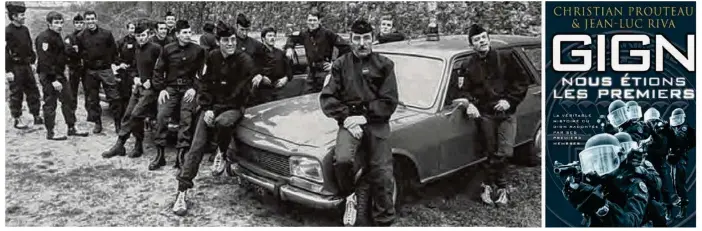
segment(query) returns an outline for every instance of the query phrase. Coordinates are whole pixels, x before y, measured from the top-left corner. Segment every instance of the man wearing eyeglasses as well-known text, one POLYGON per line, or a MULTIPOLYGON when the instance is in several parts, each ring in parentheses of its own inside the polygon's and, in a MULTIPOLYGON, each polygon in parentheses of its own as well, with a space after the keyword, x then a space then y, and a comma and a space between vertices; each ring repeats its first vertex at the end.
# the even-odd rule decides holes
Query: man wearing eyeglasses
POLYGON ((250 94, 251 80, 254 76, 253 69, 254 63, 251 57, 237 48, 236 30, 230 26, 220 22, 217 27, 216 35, 219 47, 209 53, 207 59, 207 69, 201 80, 201 87, 198 97, 198 103, 202 112, 198 118, 191 148, 184 157, 182 167, 177 175, 178 185, 178 194, 172 210, 176 214, 183 217, 187 212, 187 191, 194 186, 193 180, 196 176, 208 141, 208 132, 215 132, 213 137, 217 137, 219 150, 213 165, 213 175, 220 175, 233 159, 229 157, 225 161, 221 152, 234 145, 229 143, 234 134, 234 128, 243 116, 245 103, 250 94))
POLYGON ((173 117, 175 112, 180 114, 177 146, 178 152, 174 168, 180 167, 182 157, 188 150, 191 144, 193 127, 192 126, 193 120, 192 116, 195 109, 195 99, 197 87, 196 76, 202 69, 205 61, 205 53, 203 48, 191 42, 191 27, 187 20, 177 20, 175 27, 175 32, 178 38, 178 42, 169 44, 164 47, 158 60, 155 65, 154 75, 152 79, 154 91, 158 92, 158 110, 155 142, 157 147, 157 157, 149 168, 154 170, 166 164, 164 151, 166 145, 168 118, 173 117))
MULTIPOLYGON (((398 102, 398 92, 393 62, 385 56, 372 52, 373 32, 369 23, 362 19, 353 23, 351 37, 352 51, 338 58, 331 67, 331 78, 321 91, 320 102, 323 113, 327 116, 336 120, 339 126, 334 153, 334 168, 341 193, 350 194, 346 200, 346 210, 343 221, 345 225, 355 225, 357 211, 369 198, 373 203, 372 210, 374 226, 389 226, 395 221, 395 213, 393 196, 393 171, 391 151, 387 140, 390 135, 389 119, 396 109, 398 102), (361 147, 365 150, 356 153, 361 147), (360 172, 362 176, 356 179, 360 172)), ((370 224, 359 224, 365 226, 370 224)))
POLYGON ((381 18, 381 20, 380 31, 377 36, 377 40, 379 44, 387 43, 392 42, 402 41, 406 39, 405 35, 399 32, 394 29, 394 21, 392 17, 390 16, 385 16, 381 18))

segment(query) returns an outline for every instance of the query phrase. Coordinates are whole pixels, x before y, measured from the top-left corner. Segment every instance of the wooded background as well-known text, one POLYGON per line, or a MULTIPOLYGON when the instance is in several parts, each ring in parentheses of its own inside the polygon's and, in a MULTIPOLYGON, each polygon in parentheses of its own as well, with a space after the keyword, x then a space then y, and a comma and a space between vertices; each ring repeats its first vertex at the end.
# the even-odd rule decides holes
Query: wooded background
MULTIPOLYGON (((538 36, 541 30, 541 2, 535 2, 82 2, 71 4, 68 11, 73 12, 96 11, 99 15, 100 24, 112 30, 117 39, 126 33, 125 26, 127 22, 142 20, 164 20, 166 11, 171 11, 180 19, 187 19, 196 33, 201 33, 201 29, 205 22, 226 21, 233 23, 238 13, 244 13, 252 22, 252 30, 257 31, 265 27, 271 26, 284 33, 288 29, 297 30, 305 28, 306 15, 313 7, 323 12, 322 25, 338 33, 346 33, 350 24, 356 19, 362 17, 369 20, 377 26, 382 15, 392 15, 395 19, 395 28, 412 37, 420 36, 431 18, 435 18, 442 34, 464 34, 467 27, 474 23, 480 24, 492 33, 538 36)), ((72 19, 73 15, 66 17, 72 19)))

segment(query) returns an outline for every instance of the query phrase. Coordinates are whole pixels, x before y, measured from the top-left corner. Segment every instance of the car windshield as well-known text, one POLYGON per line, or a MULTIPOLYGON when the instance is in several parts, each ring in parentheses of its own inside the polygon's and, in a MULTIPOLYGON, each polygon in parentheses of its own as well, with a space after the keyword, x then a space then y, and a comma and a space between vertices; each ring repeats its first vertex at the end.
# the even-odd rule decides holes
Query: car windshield
POLYGON ((409 106, 421 108, 429 108, 432 106, 437 94, 443 71, 444 65, 443 61, 439 59, 415 56, 407 55, 387 54, 383 54, 394 62, 396 76, 398 85, 399 97, 400 101, 409 106))

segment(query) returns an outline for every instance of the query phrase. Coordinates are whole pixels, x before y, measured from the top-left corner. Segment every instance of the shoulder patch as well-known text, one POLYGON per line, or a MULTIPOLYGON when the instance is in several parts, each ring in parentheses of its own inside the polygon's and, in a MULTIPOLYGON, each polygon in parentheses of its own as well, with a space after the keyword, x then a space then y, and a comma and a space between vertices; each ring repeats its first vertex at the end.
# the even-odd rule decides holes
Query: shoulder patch
POLYGON ((687 131, 687 127, 685 126, 681 126, 681 130, 684 132, 687 131))
POLYGON ((66 38, 64 41, 65 43, 70 45, 71 43, 69 38, 66 38))
POLYGON ((643 133, 643 128, 640 126, 636 126, 638 134, 639 133, 643 133))
POLYGON ((47 42, 43 42, 45 43, 42 43, 42 49, 43 51, 47 51, 49 47, 49 44, 47 42))
POLYGON ((646 184, 642 181, 641 180, 638 184, 639 189, 643 192, 646 193, 648 193, 648 190, 646 184))

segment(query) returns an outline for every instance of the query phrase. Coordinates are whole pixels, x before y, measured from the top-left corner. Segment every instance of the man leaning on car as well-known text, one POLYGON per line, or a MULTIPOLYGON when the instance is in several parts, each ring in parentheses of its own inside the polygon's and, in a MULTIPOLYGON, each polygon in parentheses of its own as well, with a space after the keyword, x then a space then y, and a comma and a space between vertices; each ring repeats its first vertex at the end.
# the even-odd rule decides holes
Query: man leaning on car
POLYGON ((483 183, 484 190, 480 198, 487 204, 508 204, 507 189, 507 174, 508 158, 512 156, 517 124, 514 114, 518 105, 525 97, 528 86, 527 81, 518 74, 510 72, 517 63, 510 50, 502 51, 491 49, 489 36, 486 30, 475 24, 470 27, 468 36, 469 42, 478 55, 478 57, 468 62, 464 63, 459 74, 465 75, 464 82, 460 97, 469 100, 466 112, 469 118, 477 118, 479 130, 484 139, 482 151, 488 158, 488 181, 483 183), (493 183, 497 188, 497 199, 493 201, 492 188, 493 183))
POLYGON ((332 64, 330 81, 321 89, 320 104, 325 115, 338 121, 339 128, 336 141, 334 167, 342 192, 352 194, 347 198, 344 225, 355 225, 357 200, 360 204, 365 202, 365 195, 369 195, 374 204, 372 213, 375 226, 390 226, 396 217, 393 199, 393 170, 391 150, 387 140, 390 135, 389 119, 396 109, 398 102, 398 92, 393 63, 390 59, 372 51, 373 34, 371 25, 364 20, 357 20, 351 27, 351 35, 352 51, 341 56, 332 64), (367 180, 371 190, 365 192, 354 188, 354 179, 360 169, 368 169, 359 171, 364 174, 360 181, 367 180), (363 155, 355 156, 356 149, 364 148, 363 155))

